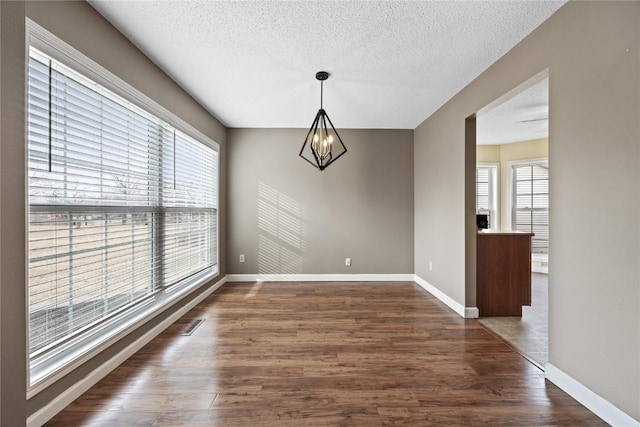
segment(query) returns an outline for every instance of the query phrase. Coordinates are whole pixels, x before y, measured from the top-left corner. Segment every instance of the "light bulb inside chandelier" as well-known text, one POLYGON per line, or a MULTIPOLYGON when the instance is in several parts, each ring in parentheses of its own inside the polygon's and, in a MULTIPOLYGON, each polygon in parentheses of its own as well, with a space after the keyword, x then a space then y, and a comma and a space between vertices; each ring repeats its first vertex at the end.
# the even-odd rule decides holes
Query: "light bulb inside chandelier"
POLYGON ((328 132, 326 128, 321 127, 318 132, 314 134, 312 146, 311 147, 317 157, 324 163, 329 159, 330 159, 334 137, 328 132))
POLYGON ((321 99, 320 108, 313 122, 300 152, 300 156, 315 167, 322 171, 346 152, 347 150, 340 137, 323 107, 323 82, 330 75, 326 72, 321 71, 316 74, 316 79, 320 80, 321 84, 321 99))

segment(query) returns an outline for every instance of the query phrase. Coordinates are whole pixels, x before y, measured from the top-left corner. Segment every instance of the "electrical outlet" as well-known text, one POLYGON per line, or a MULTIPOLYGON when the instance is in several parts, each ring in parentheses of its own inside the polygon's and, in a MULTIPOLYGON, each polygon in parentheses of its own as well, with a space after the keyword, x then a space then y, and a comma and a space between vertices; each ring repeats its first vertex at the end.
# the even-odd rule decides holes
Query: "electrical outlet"
POLYGON ((245 256, 244 254, 240 254, 239 257, 239 261, 240 263, 244 263, 245 261, 245 256))
POLYGON ((345 266, 351 266, 351 258, 346 258, 345 261, 345 266))
POLYGON ((429 271, 432 271, 433 269, 432 261, 429 261, 429 271))

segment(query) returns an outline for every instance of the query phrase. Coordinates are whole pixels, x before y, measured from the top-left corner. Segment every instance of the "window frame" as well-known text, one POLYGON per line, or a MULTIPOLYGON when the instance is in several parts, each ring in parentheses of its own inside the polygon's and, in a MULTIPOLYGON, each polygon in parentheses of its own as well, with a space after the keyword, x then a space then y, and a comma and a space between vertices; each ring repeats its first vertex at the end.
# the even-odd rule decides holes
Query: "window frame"
MULTIPOLYGON (((167 287, 150 298, 137 304, 133 309, 126 310, 124 315, 110 318, 93 329, 91 333, 75 335, 51 351, 30 358, 29 351, 29 257, 28 232, 29 228, 28 167, 28 139, 25 131, 25 216, 25 240, 26 244, 24 257, 25 269, 26 338, 27 372, 27 398, 30 398, 65 376, 101 352, 144 324, 189 293, 203 286, 219 276, 220 249, 220 147, 216 142, 121 79, 46 30, 27 18, 26 23, 25 52, 25 85, 29 85, 29 48, 32 46, 54 59, 64 63, 80 74, 90 79, 185 134, 215 151, 217 164, 215 222, 215 265, 198 277, 188 278, 181 283, 167 287)), ((27 126, 28 113, 25 107, 25 130, 27 126)), ((25 86, 25 101, 28 105, 28 92, 25 86)))
MULTIPOLYGON (((515 176, 514 171, 514 167, 523 166, 528 166, 546 164, 549 168, 549 159, 545 157, 537 158, 517 160, 508 162, 509 173, 508 190, 508 205, 509 209, 508 222, 508 230, 514 230, 514 222, 515 208, 514 204, 515 200, 515 193, 516 189, 514 183, 515 176)), ((532 260, 539 262, 548 262, 548 254, 544 254, 532 253, 532 260)), ((550 228, 550 218, 546 227, 550 228)), ((550 249, 547 246, 547 251, 550 249)), ((548 175, 548 181, 550 178, 548 175)), ((548 209, 550 211, 550 205, 548 209)))

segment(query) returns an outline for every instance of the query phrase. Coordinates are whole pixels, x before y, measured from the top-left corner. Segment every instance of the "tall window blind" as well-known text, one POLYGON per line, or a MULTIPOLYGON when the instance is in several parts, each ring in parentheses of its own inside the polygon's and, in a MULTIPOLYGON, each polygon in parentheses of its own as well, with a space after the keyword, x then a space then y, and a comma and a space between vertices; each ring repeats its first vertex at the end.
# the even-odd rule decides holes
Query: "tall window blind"
POLYGON ((548 254, 549 236, 549 199, 548 162, 538 162, 529 164, 519 164, 513 166, 513 190, 512 223, 515 230, 536 233, 532 240, 532 254, 548 254))
POLYGON ((129 312, 142 302, 180 284, 210 272, 217 264, 217 201, 218 154, 214 149, 177 130, 163 121, 32 47, 29 54, 28 81, 28 184, 29 218, 28 242, 29 254, 29 350, 32 357, 54 348, 70 338, 93 330, 104 321, 129 312))
POLYGON ((476 214, 487 214, 489 217, 489 229, 497 229, 497 166, 493 165, 478 165, 476 168, 476 214))

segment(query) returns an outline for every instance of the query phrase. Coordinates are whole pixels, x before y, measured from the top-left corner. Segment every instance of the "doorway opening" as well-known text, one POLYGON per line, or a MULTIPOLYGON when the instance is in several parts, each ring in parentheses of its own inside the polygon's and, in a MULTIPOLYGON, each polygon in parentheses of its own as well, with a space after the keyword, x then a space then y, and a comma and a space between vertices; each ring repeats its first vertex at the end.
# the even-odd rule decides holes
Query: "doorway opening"
POLYGON ((485 327, 508 343, 541 369, 548 361, 548 283, 549 249, 549 157, 548 152, 549 112, 549 83, 548 72, 544 71, 479 111, 476 116, 476 214, 486 215, 488 221, 487 228, 493 232, 520 232, 533 233, 531 244, 531 306, 522 306, 522 317, 483 317, 482 308, 479 313, 479 320, 485 327))

